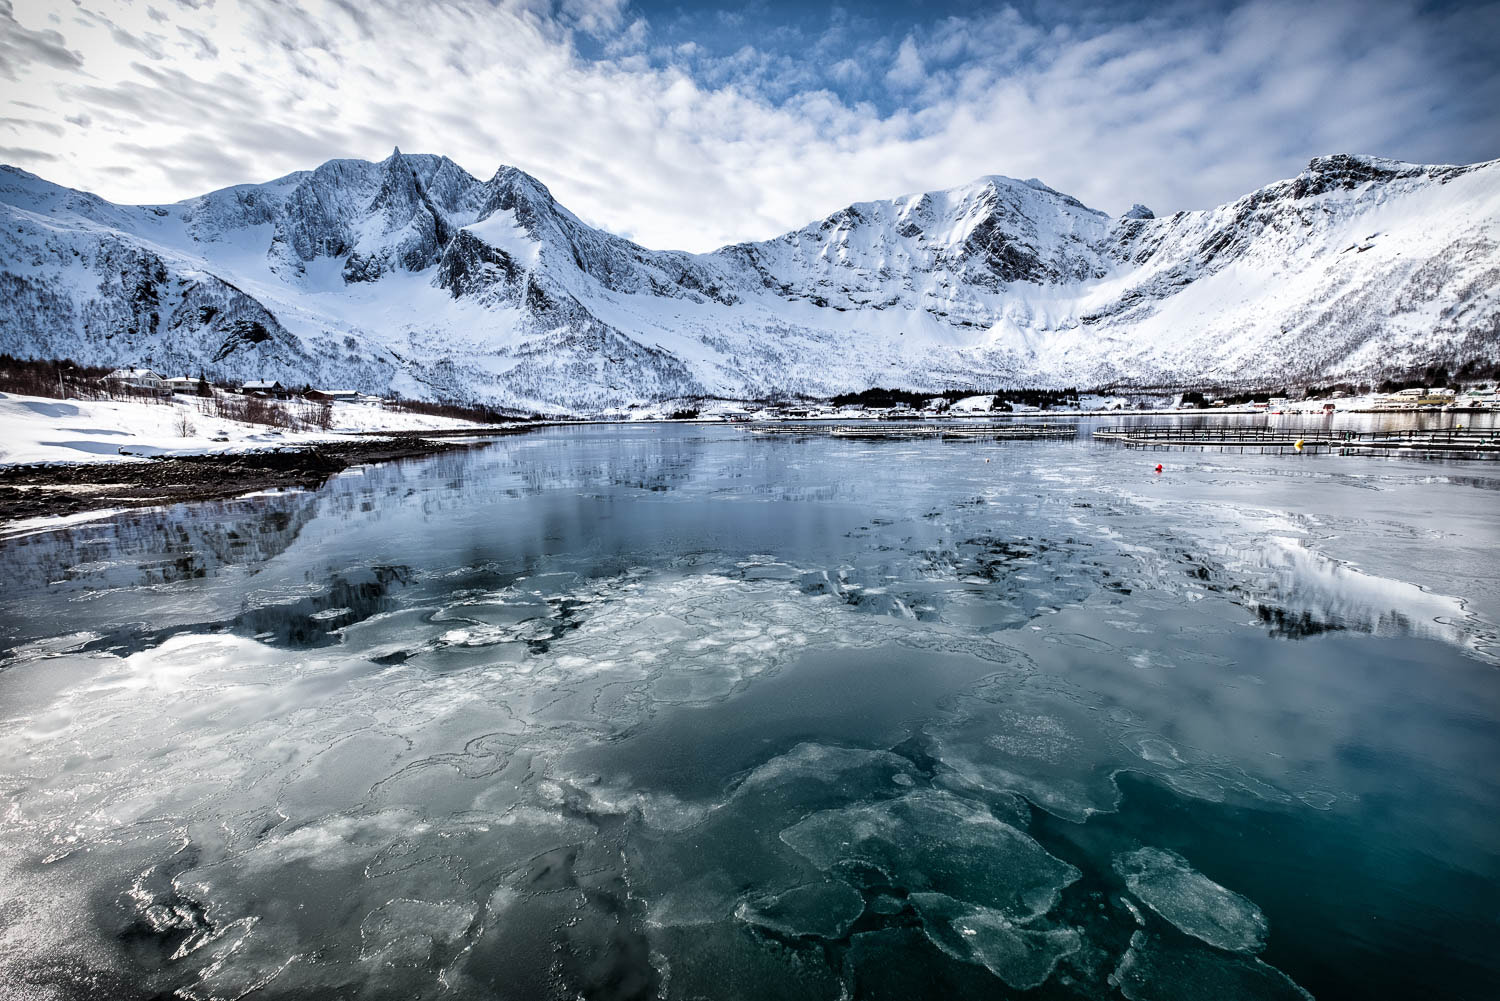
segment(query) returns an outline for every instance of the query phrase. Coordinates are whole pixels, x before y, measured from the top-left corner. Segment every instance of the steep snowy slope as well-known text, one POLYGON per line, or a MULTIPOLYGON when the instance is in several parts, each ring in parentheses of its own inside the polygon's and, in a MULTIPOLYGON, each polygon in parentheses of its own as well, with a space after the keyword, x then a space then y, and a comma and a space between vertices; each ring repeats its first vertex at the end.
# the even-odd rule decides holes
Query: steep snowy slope
POLYGON ((1315 160, 1301 176, 1269 186, 1218 209, 1146 221, 1123 221, 1112 235, 1111 252, 1122 264, 1119 278, 1084 295, 1077 315, 1081 326, 1123 340, 1108 362, 1147 379, 1154 370, 1169 379, 1190 370, 1220 381, 1240 377, 1351 375, 1407 370, 1435 363, 1494 362, 1500 346, 1500 161, 1462 167, 1420 166, 1367 157, 1334 156, 1315 160))
POLYGON ((1500 335, 1500 163, 1435 168, 1338 155, 1221 208, 1158 219, 1139 205, 1116 221, 1039 182, 988 176, 964 187, 851 206, 796 232, 703 255, 652 251, 582 223, 531 176, 507 166, 481 182, 446 158, 397 152, 379 163, 341 159, 264 184, 236 186, 170 206, 120 206, 0 167, 0 351, 235 377, 260 377, 576 411, 688 395, 824 394, 874 385, 962 386, 1283 381, 1373 374, 1412 366, 1494 359, 1500 335))

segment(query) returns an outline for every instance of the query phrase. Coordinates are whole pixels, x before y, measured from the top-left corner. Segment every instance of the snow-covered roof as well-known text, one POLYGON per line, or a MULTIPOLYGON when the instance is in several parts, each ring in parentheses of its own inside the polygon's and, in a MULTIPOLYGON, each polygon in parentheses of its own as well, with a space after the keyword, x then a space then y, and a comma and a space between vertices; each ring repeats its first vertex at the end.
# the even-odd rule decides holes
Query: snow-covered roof
POLYGON ((271 380, 251 380, 243 383, 243 388, 248 389, 266 389, 281 388, 279 381, 271 380))
POLYGON ((113 371, 106 377, 110 379, 137 379, 152 378, 161 379, 162 377, 148 368, 121 368, 113 371))

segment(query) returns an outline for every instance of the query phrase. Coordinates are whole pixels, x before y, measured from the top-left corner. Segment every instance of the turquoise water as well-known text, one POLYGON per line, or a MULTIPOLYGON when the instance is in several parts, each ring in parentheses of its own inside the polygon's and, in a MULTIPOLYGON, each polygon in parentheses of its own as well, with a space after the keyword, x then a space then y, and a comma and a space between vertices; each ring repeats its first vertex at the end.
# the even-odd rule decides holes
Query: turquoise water
POLYGON ((0 792, 7 822, 0 834, 0 978, 30 997, 713 997, 1490 998, 1500 970, 1493 948, 1500 895, 1499 466, 1369 458, 1137 452, 1091 442, 868 441, 754 436, 734 427, 556 428, 470 452, 349 472, 320 490, 120 515, 0 541, 0 792))

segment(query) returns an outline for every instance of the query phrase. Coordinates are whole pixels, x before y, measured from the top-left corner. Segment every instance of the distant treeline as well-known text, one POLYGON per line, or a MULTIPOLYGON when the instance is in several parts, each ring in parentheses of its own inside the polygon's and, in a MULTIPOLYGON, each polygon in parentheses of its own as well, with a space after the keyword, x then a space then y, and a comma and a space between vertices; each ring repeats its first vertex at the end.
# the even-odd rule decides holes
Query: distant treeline
POLYGON ((1076 388, 1057 390, 1036 389, 974 390, 949 389, 936 392, 875 387, 855 393, 838 394, 829 401, 836 406, 856 405, 872 409, 885 409, 897 407, 920 408, 932 399, 941 398, 951 403, 959 399, 983 395, 996 395, 997 407, 1001 400, 1030 406, 1045 407, 1076 404, 1079 393, 1076 388))
POLYGON ((1479 362, 1470 360, 1452 372, 1445 366, 1431 366, 1420 372, 1409 373, 1406 377, 1387 379, 1378 384, 1377 392, 1388 393, 1410 388, 1457 388, 1463 383, 1500 380, 1500 362, 1494 361, 1479 362))
POLYGON ((0 352, 0 392, 54 398, 90 399, 103 397, 106 392, 104 377, 113 369, 97 366, 83 366, 64 360, 46 360, 22 359, 0 352))

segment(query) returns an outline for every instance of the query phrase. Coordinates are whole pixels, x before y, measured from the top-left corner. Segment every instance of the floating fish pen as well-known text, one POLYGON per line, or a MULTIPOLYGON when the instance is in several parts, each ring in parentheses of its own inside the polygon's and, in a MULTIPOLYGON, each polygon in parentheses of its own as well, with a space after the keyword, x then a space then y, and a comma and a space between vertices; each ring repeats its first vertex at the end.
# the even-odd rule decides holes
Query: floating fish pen
POLYGON ((838 437, 865 438, 899 438, 904 439, 921 438, 984 438, 1013 440, 1052 439, 1070 439, 1076 437, 1078 426, 1071 424, 978 424, 972 425, 928 425, 897 427, 873 425, 847 425, 835 427, 831 433, 838 437))
POLYGON ((1181 449, 1194 448, 1247 451, 1278 454, 1401 455, 1411 457, 1500 458, 1500 428, 1381 431, 1344 431, 1267 428, 1141 426, 1100 428, 1093 432, 1095 438, 1143 449, 1181 449))
POLYGON ((757 423, 747 427, 750 432, 759 435, 825 435, 831 432, 832 424, 778 423, 757 423))
POLYGON ((821 434, 844 438, 879 439, 943 439, 982 438, 1012 440, 1071 439, 1077 436, 1077 426, 1072 424, 892 424, 871 422, 859 425, 767 425, 750 428, 754 434, 798 435, 821 434))

